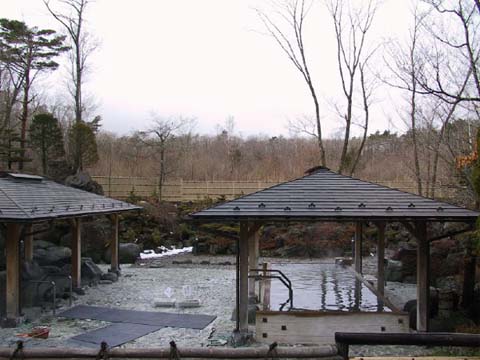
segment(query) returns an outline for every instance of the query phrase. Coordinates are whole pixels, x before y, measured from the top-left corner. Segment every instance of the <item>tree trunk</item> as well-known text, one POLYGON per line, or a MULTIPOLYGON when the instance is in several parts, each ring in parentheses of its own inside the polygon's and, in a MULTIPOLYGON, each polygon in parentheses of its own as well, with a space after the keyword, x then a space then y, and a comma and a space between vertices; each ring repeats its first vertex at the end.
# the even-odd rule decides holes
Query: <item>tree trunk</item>
POLYGON ((160 154, 160 166, 159 183, 158 187, 159 191, 159 200, 162 201, 163 183, 164 185, 165 177, 165 148, 164 144, 161 145, 160 154))
POLYGON ((442 125, 435 145, 434 152, 434 156, 432 174, 431 190, 430 194, 431 198, 435 197, 436 184, 437 178, 438 166, 440 155, 439 157, 440 150, 440 146, 443 141, 445 134, 445 132, 450 120, 453 115, 458 104, 457 101, 452 107, 449 112, 445 120, 442 125))
POLYGON ((45 127, 42 127, 42 141, 41 146, 42 152, 41 157, 42 155, 42 170, 44 175, 48 174, 47 173, 47 148, 45 140, 46 135, 46 131, 45 127))
POLYGON ((308 83, 309 87, 313 101, 314 101, 315 111, 316 120, 317 134, 317 141, 319 149, 320 154, 320 162, 322 166, 326 166, 326 158, 325 151, 323 143, 321 125, 320 114, 319 105, 315 90, 313 86, 309 81, 308 83))
POLYGON ((362 92, 363 105, 364 113, 364 130, 362 140, 358 151, 355 159, 351 167, 350 176, 354 174, 356 167, 359 162, 366 142, 368 130, 369 120, 369 109, 368 96, 365 84, 364 71, 363 64, 360 67, 360 77, 362 92))
POLYGON ((347 97, 347 112, 345 116, 346 127, 345 130, 343 146, 340 161, 338 173, 342 174, 347 166, 347 158, 349 142, 352 114, 353 80, 353 76, 350 81, 350 85, 349 94, 347 97))
MULTIPOLYGON (((74 39, 75 47, 75 77, 74 82, 75 90, 75 94, 74 98, 75 102, 75 124, 78 125, 83 121, 82 116, 82 59, 81 42, 82 36, 81 31, 82 21, 82 14, 80 11, 79 15, 78 24, 76 35, 74 39)), ((77 131, 76 136, 76 153, 77 151, 75 162, 77 163, 76 170, 78 172, 83 170, 83 160, 81 148, 81 140, 80 131, 77 131)))
POLYGON ((414 64, 414 60, 412 57, 411 61, 412 69, 412 73, 411 75, 413 87, 412 85, 411 102, 411 109, 410 115, 412 139, 413 146, 414 168, 414 172, 415 178, 417 185, 417 190, 419 195, 422 195, 422 184, 420 168, 418 151, 418 147, 416 129, 416 82, 414 64))
POLYGON ((25 155, 26 141, 26 134, 28 118, 29 113, 28 110, 29 100, 30 80, 31 54, 32 49, 30 48, 26 61, 27 63, 25 71, 24 87, 24 91, 22 103, 22 112, 20 117, 21 125, 21 132, 20 139, 21 137, 20 146, 20 157, 18 167, 20 171, 24 168, 25 155))

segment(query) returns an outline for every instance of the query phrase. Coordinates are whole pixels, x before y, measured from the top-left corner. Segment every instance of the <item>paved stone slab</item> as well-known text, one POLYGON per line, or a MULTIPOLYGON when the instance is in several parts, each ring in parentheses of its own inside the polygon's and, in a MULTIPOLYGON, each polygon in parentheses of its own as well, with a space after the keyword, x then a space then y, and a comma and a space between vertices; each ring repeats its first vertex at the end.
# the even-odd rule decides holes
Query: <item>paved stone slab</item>
POLYGON ((108 345, 110 347, 115 347, 143 336, 162 328, 162 326, 154 326, 137 324, 123 323, 117 323, 76 336, 71 339, 76 342, 87 343, 85 346, 89 344, 96 344, 99 346, 104 340, 108 345))

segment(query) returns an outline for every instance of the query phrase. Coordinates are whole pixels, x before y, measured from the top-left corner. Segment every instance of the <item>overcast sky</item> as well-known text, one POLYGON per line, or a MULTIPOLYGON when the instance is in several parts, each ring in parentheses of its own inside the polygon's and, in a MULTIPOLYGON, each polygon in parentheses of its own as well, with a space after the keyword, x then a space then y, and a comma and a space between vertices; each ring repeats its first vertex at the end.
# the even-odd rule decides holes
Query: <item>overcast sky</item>
MULTIPOLYGON (((253 8, 268 8, 266 1, 240 0, 97 0, 90 4, 87 13, 87 28, 102 44, 91 59, 91 70, 86 87, 99 105, 95 112, 102 115, 104 129, 121 134, 147 128, 152 110, 163 116, 179 115, 195 117, 197 121, 196 131, 203 133, 214 133, 227 117, 234 116, 237 133, 245 135, 264 134, 270 136, 288 133, 286 123, 301 116, 313 114, 313 105, 306 85, 297 71, 270 37, 261 34, 263 28, 253 8)), ((307 55, 315 83, 321 95, 323 120, 326 134, 337 135, 342 124, 333 110, 333 103, 341 104, 333 25, 321 0, 316 4, 309 14, 305 38, 307 55)), ((392 38, 405 36, 408 30, 410 8, 408 0, 386 0, 376 15, 371 41, 378 42, 392 38)), ((29 25, 60 30, 59 26, 48 13, 41 0, 1 0, 1 16, 24 21, 29 25)), ((371 131, 389 129, 396 131, 404 129, 396 114, 399 101, 393 104, 386 89, 379 89, 372 117, 371 131)), ((59 96, 66 93, 62 81, 57 75, 49 78, 49 94, 59 96)), ((350 0, 366 4, 365 0, 350 0)), ((383 64, 376 62, 375 67, 380 68, 383 64)))

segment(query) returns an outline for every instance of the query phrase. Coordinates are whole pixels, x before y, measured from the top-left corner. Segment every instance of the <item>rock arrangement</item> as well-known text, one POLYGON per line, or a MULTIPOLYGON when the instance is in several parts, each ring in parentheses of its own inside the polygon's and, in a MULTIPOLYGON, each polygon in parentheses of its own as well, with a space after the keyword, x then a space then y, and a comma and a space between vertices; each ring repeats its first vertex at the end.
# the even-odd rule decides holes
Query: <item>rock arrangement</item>
MULTIPOLYGON (((35 240, 34 245, 33 262, 23 261, 21 265, 21 293, 22 307, 26 308, 33 307, 40 307, 46 309, 52 309, 53 303, 54 289, 53 284, 55 284, 55 293, 58 306, 62 300, 68 300, 70 296, 75 296, 70 293, 71 282, 70 278, 71 272, 71 252, 70 248, 63 246, 59 246, 44 240, 35 240)), ((108 272, 104 273, 90 257, 82 257, 81 263, 82 285, 94 286, 98 284, 110 284, 118 280, 117 274, 108 272)), ((0 271, 0 293, 5 293, 5 287, 6 271, 0 271)), ((5 312, 5 295, 0 298, 0 310, 5 312)), ((82 295, 84 292, 80 289, 74 289, 76 294, 82 295)))

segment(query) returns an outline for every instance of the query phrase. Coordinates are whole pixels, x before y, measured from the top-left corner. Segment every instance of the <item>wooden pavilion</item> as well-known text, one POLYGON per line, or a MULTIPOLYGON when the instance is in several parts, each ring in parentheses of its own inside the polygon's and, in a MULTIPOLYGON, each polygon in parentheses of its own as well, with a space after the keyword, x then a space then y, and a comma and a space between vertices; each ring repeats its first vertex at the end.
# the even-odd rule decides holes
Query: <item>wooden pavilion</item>
POLYGON ((384 295, 384 272, 385 228, 388 222, 400 222, 417 239, 417 331, 429 331, 429 273, 430 241, 472 230, 475 222, 480 213, 452 205, 336 173, 324 167, 317 167, 308 171, 306 176, 268 188, 210 208, 191 214, 192 218, 199 221, 240 221, 240 230, 237 269, 237 331, 244 334, 248 332, 248 297, 252 287, 248 281, 249 269, 258 268, 259 246, 258 230, 265 222, 313 221, 352 222, 356 223, 355 242, 355 271, 362 273, 362 259, 361 255, 363 232, 363 225, 368 222, 378 227, 377 258, 378 256, 377 281, 377 292, 384 295), (447 233, 433 238, 428 236, 428 225, 435 222, 450 222, 465 223, 465 228, 455 233, 447 233))
POLYGON ((111 271, 119 272, 118 252, 119 246, 118 237, 119 213, 141 209, 138 206, 63 185, 39 176, 22 174, 2 173, 0 177, 0 223, 6 227, 6 241, 5 245, 6 267, 6 315, 2 322, 2 326, 16 326, 21 319, 20 308, 20 264, 21 260, 20 247, 20 242, 24 240, 24 256, 26 261, 31 261, 33 257, 33 224, 61 219, 66 219, 70 221, 72 236, 72 280, 74 288, 79 288, 81 284, 81 217, 89 216, 108 215, 111 221, 112 236, 110 240, 111 252, 111 271))

